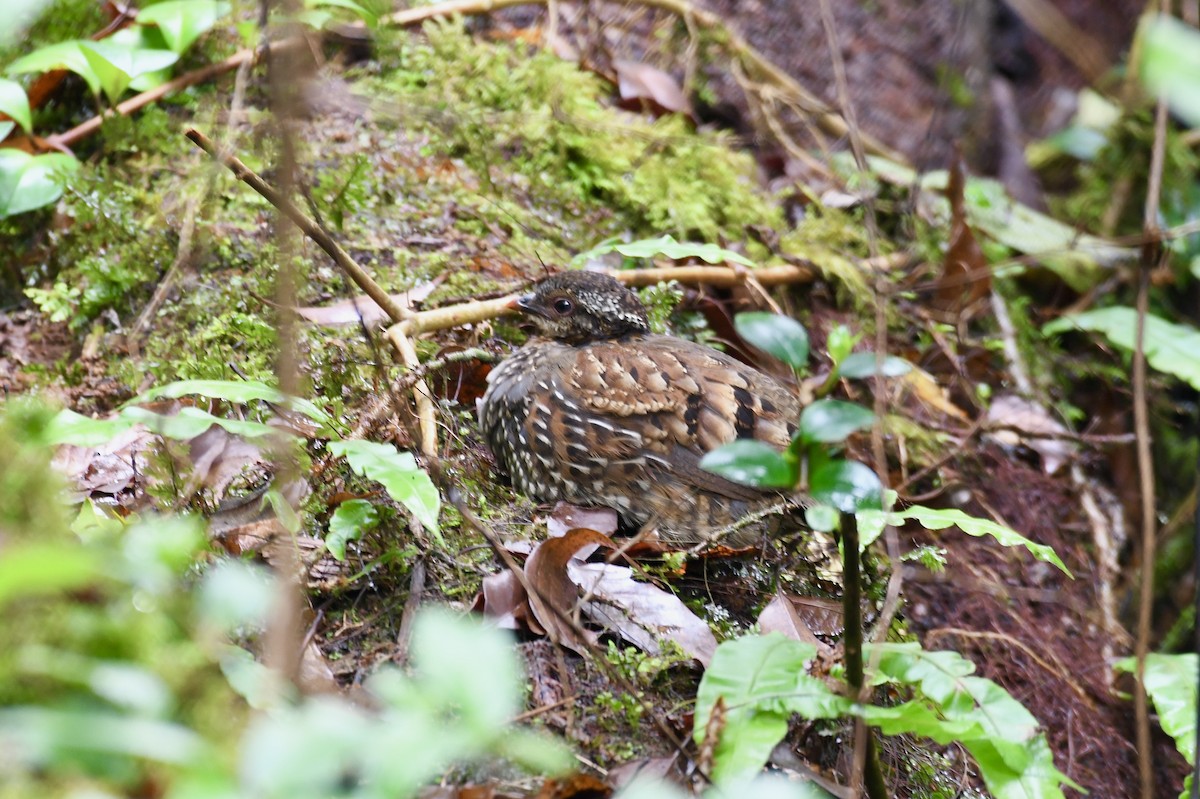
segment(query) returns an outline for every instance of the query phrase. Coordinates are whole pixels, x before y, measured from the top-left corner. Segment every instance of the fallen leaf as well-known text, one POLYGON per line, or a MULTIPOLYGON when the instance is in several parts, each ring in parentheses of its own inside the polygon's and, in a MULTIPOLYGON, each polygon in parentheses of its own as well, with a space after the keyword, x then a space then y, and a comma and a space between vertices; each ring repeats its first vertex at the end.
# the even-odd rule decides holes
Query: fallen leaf
POLYGON ((1076 444, 1064 438, 1070 431, 1039 404, 1011 395, 1002 395, 994 399, 987 411, 986 421, 989 428, 1008 428, 991 430, 988 435, 1005 446, 1012 447, 1023 445, 1038 453, 1041 458, 1045 472, 1052 475, 1073 458, 1078 449, 1076 444))
POLYGON ((967 219, 964 198, 965 176, 961 158, 956 157, 950 173, 946 193, 951 205, 951 233, 942 273, 936 282, 931 304, 937 309, 958 316, 965 314, 968 318, 978 310, 980 301, 991 292, 990 267, 967 219))
POLYGON ((507 569, 500 572, 483 577, 481 594, 476 603, 485 618, 492 619, 496 625, 504 629, 520 630, 526 627, 524 623, 528 618, 528 604, 526 591, 512 571, 507 569))
MULTIPOLYGON (((387 314, 374 300, 364 294, 323 306, 301 306, 294 309, 299 316, 312 323, 325 326, 339 326, 358 323, 371 324, 387 319, 387 314)), ((391 299, 401 307, 411 309, 415 304, 427 298, 445 278, 444 274, 432 280, 413 287, 404 292, 390 295, 391 299)))
MULTIPOLYGON (((762 611, 758 619, 758 624, 762 634, 778 632, 789 638, 814 645, 820 653, 831 654, 833 648, 817 637, 806 615, 812 614, 800 614, 795 602, 805 599, 801 597, 789 597, 780 591, 762 611)), ((807 609, 814 609, 814 605, 802 605, 807 609)))
POLYGON ((587 616, 648 653, 657 655, 661 649, 659 641, 663 639, 675 642, 684 652, 707 666, 715 651, 717 643, 711 629, 676 596, 652 584, 634 580, 632 569, 603 563, 584 563, 575 561, 567 563, 567 571, 571 578, 584 592, 584 609, 587 616))
MULTIPOLYGON (((611 535, 617 531, 617 513, 609 508, 587 508, 560 501, 556 504, 547 520, 547 532, 550 537, 563 537, 572 529, 585 528, 606 535, 611 535)), ((589 555, 577 555, 580 559, 584 559, 589 555)))
POLYGON ((681 87, 674 77, 660 69, 641 62, 625 60, 613 60, 612 65, 617 77, 618 92, 623 102, 623 107, 637 109, 647 102, 659 113, 680 113, 691 116, 690 107, 681 87))
POLYGON ((568 563, 577 552, 584 547, 593 544, 616 548, 610 538, 596 531, 580 528, 571 531, 562 537, 548 539, 535 548, 525 565, 526 577, 536 596, 529 599, 533 615, 546 630, 549 637, 582 654, 599 639, 595 633, 571 622, 578 600, 580 595, 578 587, 568 574, 568 563))

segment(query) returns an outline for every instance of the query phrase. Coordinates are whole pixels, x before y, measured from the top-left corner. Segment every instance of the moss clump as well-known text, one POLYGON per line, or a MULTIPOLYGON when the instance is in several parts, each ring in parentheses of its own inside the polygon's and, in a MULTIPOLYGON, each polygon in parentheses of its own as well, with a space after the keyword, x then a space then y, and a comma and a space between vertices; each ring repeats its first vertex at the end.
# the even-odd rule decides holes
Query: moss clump
POLYGON ((568 209, 573 204, 606 206, 622 218, 606 232, 582 227, 565 239, 574 248, 581 248, 608 233, 629 228, 709 241, 742 239, 746 225, 782 226, 782 213, 755 185, 753 160, 728 148, 723 135, 694 132, 686 119, 674 114, 653 121, 607 108, 602 100, 612 92, 599 78, 546 52, 528 53, 512 45, 475 43, 458 24, 427 24, 427 44, 404 48, 399 71, 384 82, 388 90, 412 99, 418 107, 436 109, 419 122, 438 147, 471 165, 485 185, 493 184, 501 171, 514 171, 528 179, 530 191, 541 202, 568 209))

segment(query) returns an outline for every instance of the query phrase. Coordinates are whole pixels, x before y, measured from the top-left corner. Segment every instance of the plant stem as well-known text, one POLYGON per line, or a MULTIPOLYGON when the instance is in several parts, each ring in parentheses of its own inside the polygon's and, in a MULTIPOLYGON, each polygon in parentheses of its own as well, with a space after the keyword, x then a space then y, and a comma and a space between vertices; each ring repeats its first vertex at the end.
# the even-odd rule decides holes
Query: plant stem
MULTIPOLYGON (((842 535, 844 587, 843 591, 844 623, 843 645, 845 654, 845 668, 851 696, 860 702, 864 682, 863 663, 863 632, 861 608, 861 560, 856 517, 852 514, 843 512, 840 517, 840 527, 842 535)), ((865 755, 863 779, 869 799, 886 799, 889 795, 882 773, 873 737, 868 730, 864 730, 865 755)), ((855 724, 864 724, 860 718, 855 724)))

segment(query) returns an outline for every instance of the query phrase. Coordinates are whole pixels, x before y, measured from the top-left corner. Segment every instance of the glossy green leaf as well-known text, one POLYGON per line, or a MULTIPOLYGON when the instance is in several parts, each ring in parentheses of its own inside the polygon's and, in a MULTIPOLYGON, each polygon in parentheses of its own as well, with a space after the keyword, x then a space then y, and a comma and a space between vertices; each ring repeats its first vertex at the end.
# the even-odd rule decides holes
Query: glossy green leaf
POLYGON ((809 477, 809 489, 812 496, 818 502, 832 506, 846 513, 854 513, 863 509, 872 509, 881 507, 882 484, 875 472, 860 462, 839 459, 828 461, 814 469, 809 477))
MULTIPOLYGON (((1145 665, 1144 684, 1146 692, 1152 701, 1162 729, 1174 739, 1177 749, 1190 764, 1194 764, 1197 736, 1196 717, 1198 673, 1200 669, 1200 660, 1195 653, 1179 654, 1147 653, 1145 665)), ((1136 674, 1136 658, 1130 657, 1119 661, 1113 666, 1119 671, 1136 674)))
POLYGON ((571 262, 578 266, 605 254, 615 252, 630 258, 651 258, 660 255, 676 260, 696 258, 711 264, 733 263, 751 267, 756 265, 744 256, 714 244, 690 242, 679 242, 669 235, 651 239, 647 239, 626 243, 608 241, 577 255, 571 262))
POLYGON ((76 159, 64 153, 54 153, 31 155, 12 148, 2 148, 0 152, 0 219, 49 205, 55 202, 63 193, 62 176, 74 171, 80 165, 76 159))
POLYGON ((153 25, 158 27, 171 50, 177 54, 183 53, 194 41, 211 28, 222 17, 229 13, 230 7, 229 3, 216 0, 170 0, 147 7, 139 11, 137 21, 140 25, 153 25))
POLYGON ((859 404, 838 400, 826 400, 815 401, 803 409, 799 424, 799 432, 805 442, 826 443, 841 443, 857 431, 871 427, 874 423, 875 417, 872 411, 859 404))
POLYGON ((777 358, 797 370, 805 369, 809 353, 809 342, 807 332, 800 323, 786 316, 765 312, 746 312, 738 314, 735 318, 735 326, 738 333, 748 342, 759 349, 777 358))
POLYGON ((704 674, 697 692, 693 737, 699 745, 703 743, 710 717, 718 699, 723 697, 726 717, 714 755, 712 778, 719 784, 752 775, 760 771, 775 746, 787 732, 788 720, 794 711, 808 718, 829 718, 841 715, 849 706, 849 702, 831 691, 823 682, 807 675, 808 662, 817 654, 815 646, 789 639, 776 632, 765 636, 749 635, 720 644, 704 674))
POLYGON ((837 530, 840 520, 840 513, 836 508, 823 504, 815 504, 805 508, 805 520, 809 527, 815 531, 829 533, 837 530))
POLYGON ((28 133, 32 127, 32 117, 27 95, 20 83, 6 79, 0 79, 0 112, 6 114, 28 133))
POLYGON ((79 46, 92 71, 97 77, 101 89, 112 103, 116 103, 135 77, 162 69, 175 63, 179 59, 177 54, 167 50, 154 50, 107 40, 81 42, 79 46))
POLYGON ((847 325, 837 324, 830 329, 826 339, 826 350, 831 360, 836 364, 843 362, 850 354, 859 337, 851 332, 847 325))
POLYGON ((16 127, 16 123, 10 120, 0 120, 0 141, 3 141, 16 127))
MULTIPOLYGON (((1200 389, 1200 331, 1189 325, 1177 324, 1150 314, 1145 318, 1144 337, 1144 350, 1147 362, 1155 369, 1183 380, 1196 389, 1200 389)), ((1116 346, 1130 353, 1135 347, 1137 315, 1135 309, 1126 307, 1109 307, 1063 317, 1044 326, 1042 331, 1046 334, 1060 333, 1073 329, 1087 330, 1100 333, 1116 346)))
POLYGON ((797 465, 766 443, 751 439, 738 439, 706 454, 700 461, 701 468, 740 484, 763 488, 789 489, 796 485, 798 478, 797 465))
POLYGON ((48 45, 37 49, 13 61, 6 69, 7 74, 42 73, 59 69, 63 69, 73 72, 83 78, 93 93, 98 95, 101 90, 100 79, 91 66, 81 47, 83 40, 69 40, 48 45))
POLYGON ((1021 546, 1025 548, 1038 559, 1053 564, 1069 576, 1073 576, 1052 547, 1036 543, 1013 530, 990 520, 970 516, 958 509, 935 509, 919 505, 915 505, 901 511, 896 511, 891 514, 891 523, 895 525, 903 524, 905 520, 914 519, 930 530, 937 530, 952 526, 956 526, 966 534, 977 537, 990 536, 1004 547, 1021 546))
POLYGON ((328 534, 325 539, 325 547, 337 561, 345 561, 346 544, 352 540, 357 540, 379 524, 379 515, 373 504, 364 499, 353 499, 341 503, 330 517, 328 534))
MULTIPOLYGON (((877 371, 877 364, 876 353, 869 351, 851 353, 840 365, 839 373, 841 377, 852 379, 860 379, 874 376, 877 371)), ((894 356, 885 356, 882 367, 878 373, 883 377, 888 378, 902 376, 912 370, 912 365, 904 359, 894 356)))
POLYGON ((137 424, 143 424, 153 433, 177 440, 189 440, 205 432, 214 424, 233 434, 248 438, 255 438, 273 435, 288 435, 288 431, 257 422, 222 418, 193 407, 183 407, 177 414, 169 416, 155 413, 145 408, 135 406, 122 409, 115 418, 92 419, 65 409, 55 416, 46 432, 48 443, 94 446, 108 441, 137 424))
POLYGON ((428 474, 418 467, 412 454, 408 452, 399 452, 391 445, 359 440, 330 441, 329 448, 334 456, 345 457, 353 470, 363 476, 381 483, 392 498, 404 505, 423 526, 441 540, 437 519, 440 509, 440 497, 428 474))

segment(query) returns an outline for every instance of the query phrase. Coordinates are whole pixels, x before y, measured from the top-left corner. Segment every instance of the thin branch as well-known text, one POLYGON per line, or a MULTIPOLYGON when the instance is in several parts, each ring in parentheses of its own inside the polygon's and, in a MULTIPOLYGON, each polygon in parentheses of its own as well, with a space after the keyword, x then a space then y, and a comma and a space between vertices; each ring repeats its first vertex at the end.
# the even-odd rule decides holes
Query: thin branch
MULTIPOLYGON (((397 303, 337 244, 329 233, 301 211, 297 206, 269 185, 237 158, 228 153, 219 150, 209 138, 195 129, 188 129, 185 135, 207 153, 230 169, 234 175, 264 197, 290 219, 329 255, 336 264, 395 322, 399 323, 411 317, 411 312, 397 303)), ((437 452, 436 423, 432 394, 424 380, 418 380, 414 386, 413 391, 421 433, 421 452, 428 457, 435 457, 437 452)), ((394 324, 388 331, 388 337, 400 356, 403 363, 410 369, 417 369, 420 364, 416 352, 404 331, 394 324)))
MULTIPOLYGON (((1155 792, 1149 705, 1144 683, 1146 658, 1150 642, 1154 585, 1153 564, 1156 552, 1155 492, 1146 382, 1145 325, 1149 302, 1150 275, 1154 269, 1165 264, 1170 255, 1159 239, 1144 246, 1140 263, 1136 306, 1137 314, 1132 370, 1136 448, 1141 497, 1142 567, 1135 652, 1137 665, 1135 690, 1136 736, 1142 799, 1153 799, 1155 792)), ((1164 163, 1167 120, 1167 107, 1164 99, 1159 99, 1156 110, 1154 136, 1142 231, 1149 237, 1156 233, 1164 163)))

